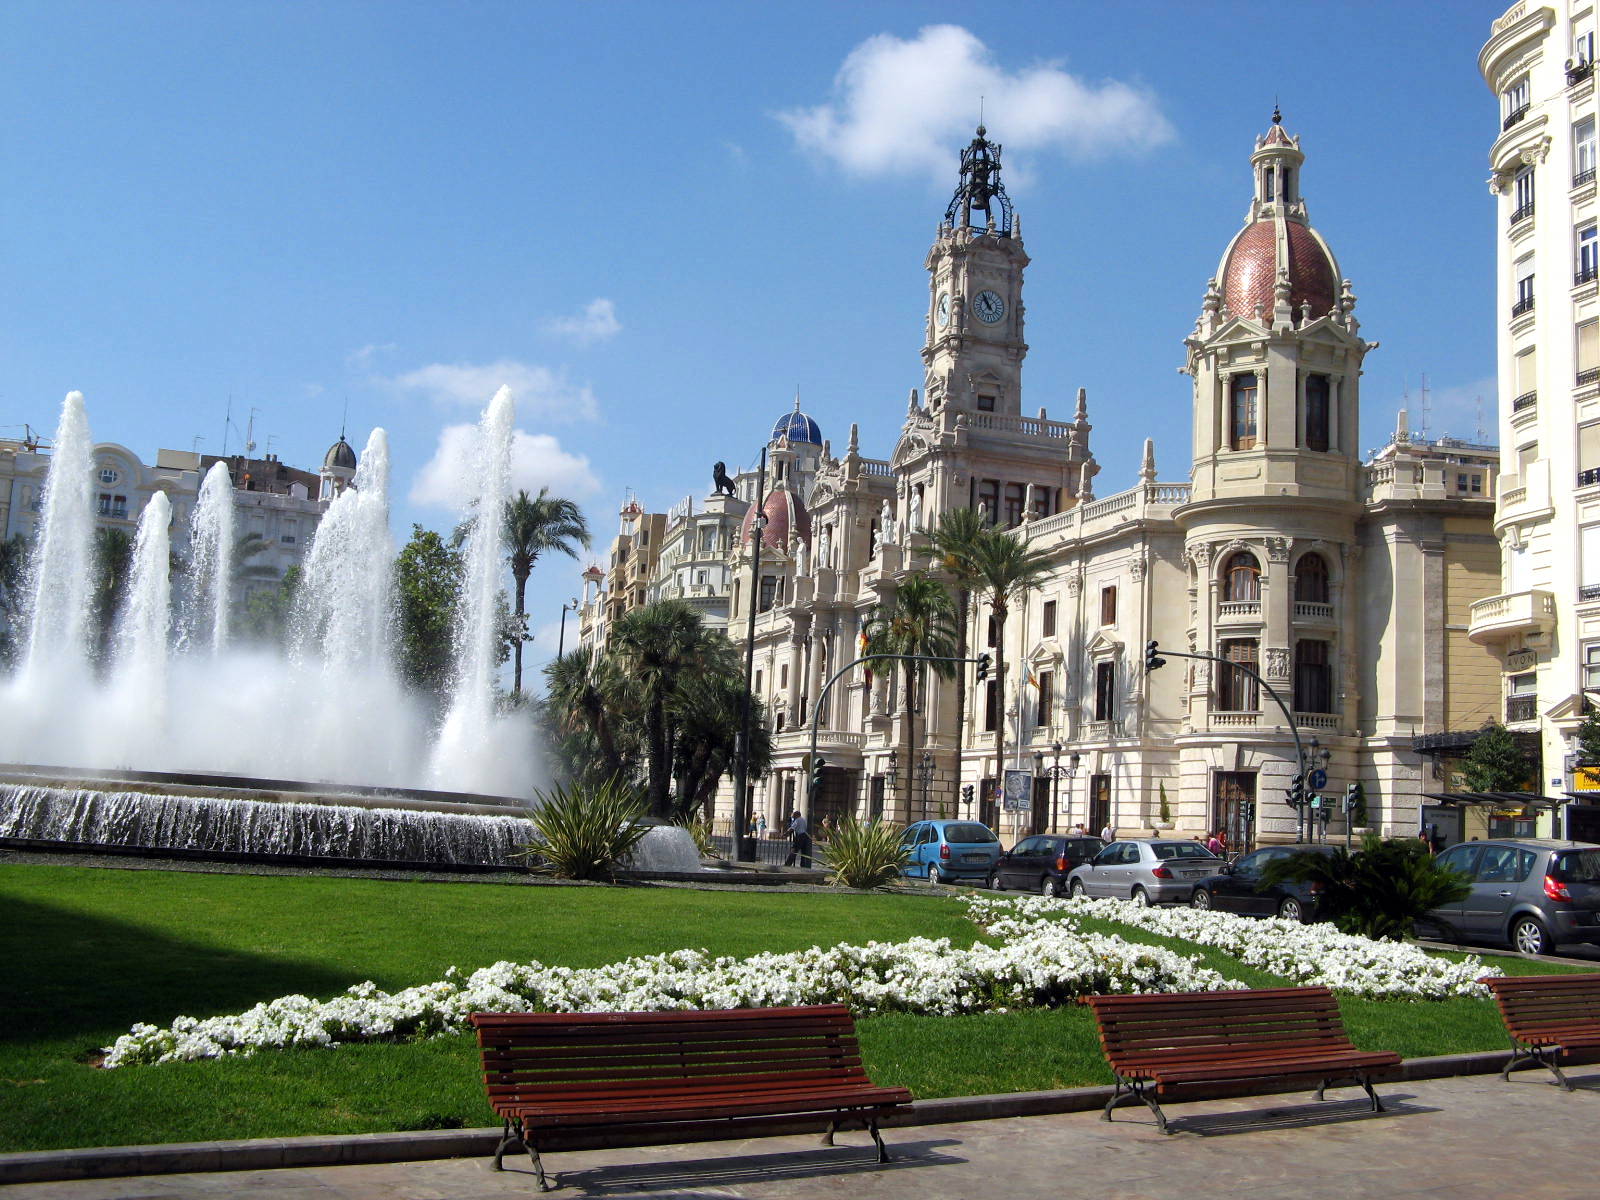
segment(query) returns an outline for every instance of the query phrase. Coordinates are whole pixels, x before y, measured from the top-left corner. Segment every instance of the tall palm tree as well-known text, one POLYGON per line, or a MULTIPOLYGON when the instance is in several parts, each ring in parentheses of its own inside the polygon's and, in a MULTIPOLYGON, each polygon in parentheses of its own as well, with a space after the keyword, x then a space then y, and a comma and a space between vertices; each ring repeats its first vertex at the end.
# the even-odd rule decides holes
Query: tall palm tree
MULTIPOLYGON (((958 640, 954 605, 945 584, 926 574, 914 574, 901 581, 893 599, 870 616, 864 628, 867 655, 916 655, 948 660, 956 655, 958 640)), ((953 661, 923 663, 915 658, 901 658, 895 661, 901 672, 905 717, 905 758, 909 781, 914 764, 916 703, 925 665, 942 678, 954 678, 956 671, 953 661)))
MULTIPOLYGON (((930 534, 937 557, 937 562, 950 576, 956 588, 958 642, 957 657, 966 658, 970 652, 968 636, 973 582, 968 566, 972 542, 991 524, 984 512, 975 508, 949 509, 942 514, 930 534)), ((956 743, 957 760, 961 760, 965 747, 965 720, 967 704, 967 692, 957 688, 956 743)))
POLYGON ((666 820, 671 817, 672 730, 668 708, 677 691, 698 672, 706 671, 721 655, 732 654, 732 645, 725 637, 705 630, 697 611, 683 600, 663 600, 634 609, 620 617, 614 625, 609 648, 631 681, 641 707, 647 771, 647 792, 651 814, 666 820))
MULTIPOLYGON (((526 490, 519 490, 516 496, 506 501, 502 538, 515 583, 515 614, 519 630, 525 625, 525 592, 532 568, 542 553, 555 550, 577 559, 577 546, 590 547, 591 537, 584 516, 573 501, 548 495, 548 488, 541 488, 537 497, 530 497, 526 490)), ((519 636, 514 645, 514 696, 521 694, 523 639, 519 636)))
POLYGON ((545 666, 549 710, 557 732, 562 738, 575 739, 581 746, 572 756, 580 781, 595 783, 614 776, 630 777, 634 769, 633 741, 628 723, 629 689, 609 655, 592 656, 588 649, 579 649, 554 659, 545 666))
POLYGON ((998 711, 996 715, 996 768, 1003 781, 1005 768, 1006 626, 1010 607, 1024 593, 1040 584, 1049 570, 1049 551, 1029 548, 1020 535, 986 525, 960 546, 956 554, 958 577, 966 579, 974 591, 988 601, 995 628, 995 683, 998 711))

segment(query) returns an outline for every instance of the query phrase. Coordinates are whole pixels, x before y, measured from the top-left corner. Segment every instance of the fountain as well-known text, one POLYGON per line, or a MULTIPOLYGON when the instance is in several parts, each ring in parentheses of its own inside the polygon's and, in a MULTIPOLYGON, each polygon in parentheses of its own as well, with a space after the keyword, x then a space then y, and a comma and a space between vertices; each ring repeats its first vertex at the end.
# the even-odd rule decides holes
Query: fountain
POLYGON ((188 531, 174 531, 169 497, 157 492, 140 515, 129 585, 104 664, 91 663, 92 439, 81 393, 63 402, 30 582, 30 620, 20 670, 0 684, 0 763, 28 764, 0 769, 0 839, 355 859, 499 863, 530 836, 525 807, 535 779, 536 745, 526 714, 497 712, 494 700, 501 564, 500 534, 514 416, 510 393, 501 388, 484 414, 474 477, 477 493, 455 641, 455 669, 441 719, 398 681, 391 658, 393 542, 389 530, 387 437, 380 428, 368 440, 353 483, 332 501, 306 556, 286 653, 247 645, 230 636, 229 605, 234 559, 233 488, 225 463, 215 463, 205 477, 188 531), (178 532, 187 532, 188 564, 174 589, 169 563, 178 532))

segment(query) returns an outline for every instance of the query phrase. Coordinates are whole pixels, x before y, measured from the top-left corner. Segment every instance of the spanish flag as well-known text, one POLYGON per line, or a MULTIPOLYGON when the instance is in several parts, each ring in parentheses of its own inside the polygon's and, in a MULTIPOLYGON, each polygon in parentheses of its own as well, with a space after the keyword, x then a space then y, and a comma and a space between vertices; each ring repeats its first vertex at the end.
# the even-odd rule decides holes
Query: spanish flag
MULTIPOLYGON (((858 657, 863 657, 868 653, 869 643, 866 631, 863 627, 859 634, 858 641, 858 657)), ((870 688, 873 681, 873 672, 869 664, 864 669, 864 677, 866 686, 870 688)))

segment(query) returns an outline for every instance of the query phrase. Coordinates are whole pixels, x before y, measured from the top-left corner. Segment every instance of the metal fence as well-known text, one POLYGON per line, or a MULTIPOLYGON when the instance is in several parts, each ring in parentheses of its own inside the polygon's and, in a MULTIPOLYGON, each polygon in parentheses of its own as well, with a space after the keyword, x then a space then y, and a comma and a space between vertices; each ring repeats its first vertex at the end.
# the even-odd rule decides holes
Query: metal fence
MULTIPOLYGON (((780 838, 766 838, 755 840, 756 860, 761 863, 781 866, 790 852, 791 843, 788 835, 780 838)), ((733 839, 727 835, 713 835, 711 840, 718 854, 724 858, 733 859, 733 839)), ((814 844, 813 851, 814 856, 817 849, 814 844)))

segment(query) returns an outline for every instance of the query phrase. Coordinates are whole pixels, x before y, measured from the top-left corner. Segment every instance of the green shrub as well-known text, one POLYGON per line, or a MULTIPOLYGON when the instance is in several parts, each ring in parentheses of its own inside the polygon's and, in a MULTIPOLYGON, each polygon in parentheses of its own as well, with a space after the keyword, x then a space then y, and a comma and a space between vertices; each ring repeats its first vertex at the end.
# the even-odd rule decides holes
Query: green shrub
POLYGON ((640 788, 615 776, 595 788, 568 782, 535 794, 538 805, 531 817, 537 837, 523 852, 541 870, 565 879, 612 881, 617 867, 649 828, 638 823, 645 811, 645 798, 640 788))
POLYGON ((1262 876, 1267 884, 1288 880, 1321 884, 1321 905, 1341 931, 1376 939, 1401 939, 1409 934, 1415 921, 1430 910, 1464 898, 1471 889, 1463 875, 1438 866, 1426 845, 1413 838, 1384 839, 1373 833, 1364 836, 1361 848, 1351 853, 1339 848, 1330 854, 1307 851, 1269 862, 1262 876))
POLYGON ((907 858, 907 850, 901 846, 899 828, 883 822, 862 823, 847 817, 836 829, 822 854, 831 873, 830 881, 841 886, 864 890, 890 883, 899 878, 907 858))
POLYGON ((711 822, 703 818, 688 817, 679 823, 691 834, 698 852, 703 857, 718 857, 719 853, 712 839, 712 827, 711 822))

